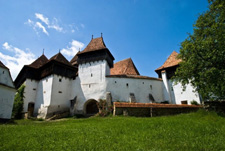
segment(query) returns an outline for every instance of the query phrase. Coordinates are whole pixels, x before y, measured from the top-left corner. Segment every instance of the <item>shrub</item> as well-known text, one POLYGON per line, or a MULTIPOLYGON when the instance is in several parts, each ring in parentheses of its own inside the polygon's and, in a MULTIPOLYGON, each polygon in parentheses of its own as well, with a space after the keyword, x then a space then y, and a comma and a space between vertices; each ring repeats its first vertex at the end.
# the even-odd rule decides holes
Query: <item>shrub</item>
POLYGON ((191 101, 191 105, 199 105, 197 101, 193 100, 191 101))
POLYGON ((99 116, 104 117, 110 115, 112 113, 113 107, 112 106, 107 104, 106 100, 99 99, 99 102, 97 102, 98 110, 99 108, 99 113, 96 115, 99 116))
POLYGON ((22 85, 17 91, 16 95, 15 96, 13 108, 12 114, 12 118, 19 119, 23 118, 22 117, 23 106, 24 98, 24 93, 25 85, 22 85))

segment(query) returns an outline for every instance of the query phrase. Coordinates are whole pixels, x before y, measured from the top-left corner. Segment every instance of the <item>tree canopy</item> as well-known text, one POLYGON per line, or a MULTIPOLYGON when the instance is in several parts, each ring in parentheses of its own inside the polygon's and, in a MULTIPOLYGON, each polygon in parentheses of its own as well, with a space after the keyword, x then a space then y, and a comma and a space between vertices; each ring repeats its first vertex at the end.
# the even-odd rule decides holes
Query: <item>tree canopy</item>
POLYGON ((225 99, 225 0, 208 0, 209 4, 209 9, 198 17, 197 22, 193 25, 194 29, 193 34, 189 34, 189 35, 181 44, 180 53, 178 56, 182 61, 179 66, 177 70, 174 78, 184 86, 190 82, 200 94, 203 99, 208 99, 212 100, 225 99))

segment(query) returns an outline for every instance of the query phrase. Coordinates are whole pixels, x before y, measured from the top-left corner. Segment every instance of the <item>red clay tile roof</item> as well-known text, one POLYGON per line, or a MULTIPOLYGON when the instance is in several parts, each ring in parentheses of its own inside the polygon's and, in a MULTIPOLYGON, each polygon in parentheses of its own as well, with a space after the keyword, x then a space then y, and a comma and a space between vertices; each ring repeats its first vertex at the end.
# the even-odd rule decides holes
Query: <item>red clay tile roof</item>
POLYGON ((0 67, 8 69, 4 64, 0 61, 0 67))
POLYGON ((78 58, 77 54, 81 52, 80 51, 71 59, 70 63, 73 65, 77 64, 77 60, 78 58))
POLYGON ((138 75, 108 75, 105 77, 114 78, 129 78, 138 79, 142 79, 155 80, 162 81, 162 79, 158 78, 151 77, 138 75))
POLYGON ((181 59, 177 59, 178 53, 175 51, 172 52, 172 53, 167 59, 162 66, 156 69, 155 71, 161 70, 165 68, 172 67, 178 65, 182 60, 181 59))
POLYGON ((85 49, 82 51, 78 53, 80 54, 84 53, 98 50, 107 49, 104 42, 102 37, 97 38, 93 39, 92 39, 85 49))
POLYGON ((123 60, 116 63, 115 62, 113 69, 112 67, 110 71, 111 75, 140 75, 131 58, 129 58, 124 60, 123 60))
POLYGON ((63 63, 69 65, 71 65, 69 61, 59 52, 60 53, 58 53, 51 58, 50 57, 49 62, 53 60, 63 63))
POLYGON ((47 58, 44 54, 41 56, 32 63, 29 65, 28 64, 29 67, 38 68, 42 66, 48 62, 48 59, 47 58))

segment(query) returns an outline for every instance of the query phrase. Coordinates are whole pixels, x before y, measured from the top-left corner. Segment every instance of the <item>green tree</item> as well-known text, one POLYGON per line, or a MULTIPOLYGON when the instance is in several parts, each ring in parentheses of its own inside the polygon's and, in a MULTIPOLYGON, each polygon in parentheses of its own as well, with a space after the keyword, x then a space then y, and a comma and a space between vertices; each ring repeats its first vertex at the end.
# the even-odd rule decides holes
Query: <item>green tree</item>
POLYGON ((25 85, 22 85, 17 91, 16 95, 15 96, 13 108, 12 115, 13 118, 17 119, 21 119, 22 117, 23 106, 24 98, 24 93, 25 85))
POLYGON ((209 4, 209 10, 200 15, 194 25, 194 30, 193 34, 189 34, 186 40, 181 43, 180 53, 178 57, 182 60, 179 67, 176 72, 175 79, 179 82, 184 86, 190 82, 195 88, 202 96, 203 100, 208 99, 212 100, 223 99, 225 98, 225 0, 208 0, 209 4))

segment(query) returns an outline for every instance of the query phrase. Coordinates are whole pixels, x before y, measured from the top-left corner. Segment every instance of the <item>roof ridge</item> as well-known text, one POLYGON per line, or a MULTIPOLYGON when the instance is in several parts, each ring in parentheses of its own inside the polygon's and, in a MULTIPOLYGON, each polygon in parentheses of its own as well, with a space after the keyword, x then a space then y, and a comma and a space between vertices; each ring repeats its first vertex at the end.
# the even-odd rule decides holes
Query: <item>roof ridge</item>
POLYGON ((0 60, 0 67, 8 69, 8 67, 6 67, 0 60))
POLYGON ((38 68, 42 66, 48 62, 48 58, 43 54, 34 61, 30 64, 28 65, 29 67, 38 68))
POLYGON ((156 69, 155 71, 161 70, 165 68, 172 67, 178 65, 182 60, 176 57, 180 54, 175 51, 173 51, 169 56, 169 58, 168 56, 166 60, 163 64, 163 65, 156 69))
POLYGON ((60 51, 59 53, 58 53, 50 58, 49 61, 49 62, 53 60, 63 63, 68 65, 72 65, 71 64, 61 53, 60 51))
POLYGON ((124 71, 125 74, 129 66, 129 62, 131 61, 132 62, 131 58, 127 58, 128 62, 126 63, 128 64, 124 71))
POLYGON ((97 37, 99 38, 95 38, 91 39, 91 40, 87 46, 86 46, 84 50, 82 50, 79 54, 85 53, 89 52, 94 51, 105 49, 107 49, 107 48, 104 42, 103 37, 97 37))

